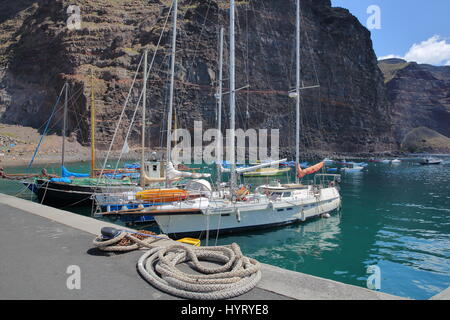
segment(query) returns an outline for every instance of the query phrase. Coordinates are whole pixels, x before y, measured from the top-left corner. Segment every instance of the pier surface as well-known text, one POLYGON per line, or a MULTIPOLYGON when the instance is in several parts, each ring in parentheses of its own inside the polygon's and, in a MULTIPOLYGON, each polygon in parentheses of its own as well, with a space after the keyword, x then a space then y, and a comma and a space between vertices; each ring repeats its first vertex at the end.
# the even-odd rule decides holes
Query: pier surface
MULTIPOLYGON (((0 267, 0 299, 126 299, 169 300, 178 298, 159 291, 143 280, 136 269, 137 260, 144 253, 140 250, 123 254, 103 253, 93 247, 92 242, 95 236, 99 234, 102 227, 109 226, 118 226, 91 218, 3 194, 0 194, 0 248, 1 252, 0 267), (70 266, 79 266, 80 276, 80 289, 68 289, 67 283, 72 273, 70 266)), ((403 298, 371 290, 280 268, 262 263, 262 279, 252 291, 234 299, 261 300, 293 299, 300 300, 394 300, 403 298)))

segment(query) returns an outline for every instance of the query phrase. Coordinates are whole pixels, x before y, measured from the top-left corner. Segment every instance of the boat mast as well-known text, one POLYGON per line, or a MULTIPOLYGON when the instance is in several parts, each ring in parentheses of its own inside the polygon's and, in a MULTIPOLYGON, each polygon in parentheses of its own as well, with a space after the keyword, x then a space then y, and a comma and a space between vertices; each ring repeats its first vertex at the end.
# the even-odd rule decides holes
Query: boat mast
POLYGON ((95 177, 95 108, 94 89, 93 81, 94 79, 93 74, 93 70, 91 68, 91 169, 90 173, 91 177, 95 177))
MULTIPOLYGON (((168 168, 169 163, 171 159, 171 142, 172 120, 174 92, 174 85, 175 65, 176 51, 177 29, 177 21, 178 1, 174 0, 173 7, 173 32, 172 37, 171 60, 171 74, 170 85, 169 104, 167 128, 167 135, 166 164, 166 168, 168 168)), ((169 185, 169 181, 166 173, 166 187, 170 186, 169 185)))
POLYGON ((218 115, 217 126, 218 128, 217 135, 218 133, 216 150, 217 165, 216 163, 217 169, 217 184, 219 185, 221 182, 221 175, 222 147, 222 142, 223 144, 221 126, 222 128, 222 100, 223 82, 222 84, 223 78, 223 47, 224 33, 224 29, 225 28, 221 27, 220 31, 219 60, 219 82, 218 91, 216 97, 218 105, 217 113, 218 115))
POLYGON ((230 154, 229 158, 231 167, 230 168, 230 190, 232 195, 236 187, 236 175, 235 152, 235 0, 230 0, 230 65, 229 69, 230 83, 230 129, 229 150, 230 154))
POLYGON ((65 85, 65 100, 63 116, 63 120, 62 139, 62 167, 64 167, 65 161, 65 139, 66 135, 67 119, 67 115, 68 95, 68 84, 66 80, 64 87, 65 85))
MULTIPOLYGON (((296 0, 296 161, 295 159, 296 166, 300 165, 300 156, 299 152, 300 136, 300 87, 301 83, 300 74, 300 32, 300 0, 296 0)), ((299 183, 299 179, 296 174, 296 183, 299 183)))
POLYGON ((143 100, 142 104, 143 108, 142 122, 141 143, 141 155, 140 176, 140 185, 141 187, 145 187, 145 142, 146 120, 146 106, 147 76, 147 62, 148 52, 147 48, 144 52, 144 66, 143 89, 143 100))

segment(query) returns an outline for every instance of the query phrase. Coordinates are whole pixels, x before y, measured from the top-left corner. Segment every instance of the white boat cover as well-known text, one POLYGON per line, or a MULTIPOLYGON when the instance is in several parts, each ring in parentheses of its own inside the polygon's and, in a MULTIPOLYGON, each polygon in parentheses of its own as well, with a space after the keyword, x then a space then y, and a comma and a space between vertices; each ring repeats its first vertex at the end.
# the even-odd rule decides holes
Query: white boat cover
MULTIPOLYGON (((250 172, 260 168, 264 168, 267 167, 287 161, 287 159, 283 159, 281 160, 271 161, 261 164, 253 166, 240 168, 236 168, 236 173, 239 173, 250 172)), ((230 172, 230 169, 228 168, 224 168, 222 165, 220 168, 222 172, 230 172)))
POLYGON ((208 178, 212 175, 208 173, 199 173, 183 171, 176 170, 171 162, 168 162, 166 172, 167 176, 170 180, 182 178, 192 178, 197 179, 204 178, 208 178))

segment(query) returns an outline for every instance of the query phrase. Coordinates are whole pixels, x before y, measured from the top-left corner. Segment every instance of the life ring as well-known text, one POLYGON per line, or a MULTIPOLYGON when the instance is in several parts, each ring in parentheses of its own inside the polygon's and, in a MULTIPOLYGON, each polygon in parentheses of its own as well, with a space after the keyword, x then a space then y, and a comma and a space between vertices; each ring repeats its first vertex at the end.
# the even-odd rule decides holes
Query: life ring
POLYGON ((236 191, 236 197, 238 201, 245 201, 245 196, 249 195, 250 193, 250 192, 247 188, 243 187, 236 191))

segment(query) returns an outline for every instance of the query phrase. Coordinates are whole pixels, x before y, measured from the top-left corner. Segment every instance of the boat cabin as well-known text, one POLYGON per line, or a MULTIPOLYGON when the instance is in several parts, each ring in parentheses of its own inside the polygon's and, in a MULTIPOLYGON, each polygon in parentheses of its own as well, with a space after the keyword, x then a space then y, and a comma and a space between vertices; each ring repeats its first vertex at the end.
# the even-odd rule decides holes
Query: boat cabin
POLYGON ((144 168, 146 173, 148 177, 157 179, 160 178, 164 178, 165 176, 165 169, 166 165, 164 161, 146 161, 144 164, 144 168))

